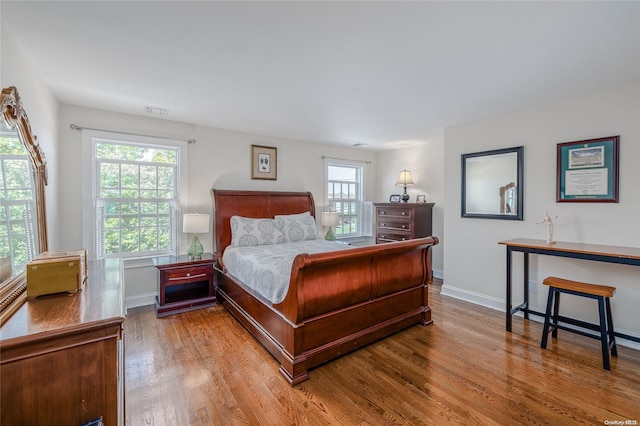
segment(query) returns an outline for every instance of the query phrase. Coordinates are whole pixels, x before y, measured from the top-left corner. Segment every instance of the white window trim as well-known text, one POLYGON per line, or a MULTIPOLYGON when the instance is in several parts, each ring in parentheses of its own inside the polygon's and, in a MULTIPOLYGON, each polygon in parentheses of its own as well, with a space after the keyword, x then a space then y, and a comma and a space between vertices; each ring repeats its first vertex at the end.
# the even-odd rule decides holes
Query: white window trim
POLYGON ((362 224, 363 219, 362 214, 363 204, 366 192, 365 189, 365 176, 367 163, 363 161, 341 159, 329 157, 325 157, 324 162, 324 192, 325 210, 328 210, 331 201, 328 197, 327 185, 329 180, 328 175, 328 169, 329 165, 339 165, 357 167, 361 168, 360 185, 360 192, 359 196, 360 204, 358 210, 358 221, 361 226, 360 226, 357 234, 346 236, 338 236, 336 233, 336 238, 342 240, 347 240, 352 241, 364 239, 362 224))
POLYGON ((94 156, 95 144, 93 139, 98 139, 123 143, 137 143, 141 144, 174 147, 178 147, 178 166, 179 172, 177 178, 178 199, 176 225, 176 252, 181 253, 181 245, 180 231, 182 227, 182 218, 181 211, 186 211, 187 207, 188 194, 187 173, 188 157, 187 142, 183 141, 127 134, 85 129, 82 132, 82 153, 83 157, 82 174, 83 178, 82 191, 82 235, 83 247, 88 249, 88 256, 91 260, 96 258, 96 243, 94 239, 96 233, 94 215, 96 191, 97 184, 96 179, 94 156))

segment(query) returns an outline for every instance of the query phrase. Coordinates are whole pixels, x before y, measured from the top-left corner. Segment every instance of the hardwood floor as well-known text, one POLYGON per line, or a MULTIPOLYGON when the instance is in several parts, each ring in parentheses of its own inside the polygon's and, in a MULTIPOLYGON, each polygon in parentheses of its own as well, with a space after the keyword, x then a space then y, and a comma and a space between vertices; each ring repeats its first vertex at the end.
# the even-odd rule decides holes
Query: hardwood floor
POLYGON ((611 373, 602 369, 599 341, 560 331, 558 341, 550 340, 548 350, 540 350, 542 324, 514 317, 514 333, 505 333, 502 313, 440 295, 440 287, 436 285, 429 290, 434 323, 427 327, 415 326, 310 371, 310 379, 292 388, 278 372, 278 364, 260 344, 220 306, 157 319, 151 306, 129 310, 125 324, 126 425, 435 425, 442 424, 493 425, 534 424, 538 425, 603 424, 640 424, 640 352, 619 346, 619 358, 612 358, 611 373))

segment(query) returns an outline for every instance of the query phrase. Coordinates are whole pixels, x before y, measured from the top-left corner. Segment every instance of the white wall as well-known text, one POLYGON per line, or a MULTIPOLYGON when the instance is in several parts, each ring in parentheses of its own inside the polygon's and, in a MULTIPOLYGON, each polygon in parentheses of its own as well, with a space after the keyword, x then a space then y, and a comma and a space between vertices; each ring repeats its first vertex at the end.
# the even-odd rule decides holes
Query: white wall
MULTIPOLYGON (((65 207, 58 223, 60 230, 60 246, 68 248, 77 248, 82 246, 82 204, 81 196, 82 188, 82 133, 69 127, 70 124, 101 129, 175 138, 184 140, 194 138, 198 141, 188 146, 188 212, 212 214, 211 188, 230 189, 297 191, 310 191, 314 196, 317 213, 321 212, 325 206, 324 167, 323 155, 370 162, 365 169, 365 197, 373 200, 375 193, 375 176, 376 156, 375 152, 329 145, 308 143, 266 136, 176 122, 160 119, 122 114, 63 104, 60 108, 60 132, 61 148, 65 155, 60 157, 60 205, 65 207), (251 163, 250 148, 252 144, 277 147, 278 179, 274 181, 250 180, 251 163)), ((157 292, 156 271, 148 261, 127 261, 125 275, 125 293, 127 308, 152 303, 157 292)), ((212 230, 209 234, 200 236, 205 251, 214 251, 212 230)), ((187 237, 183 235, 180 243, 181 253, 185 253, 188 245, 187 237)))
POLYGON ((13 36, 4 24, 0 30, 0 59, 0 87, 5 88, 14 85, 18 90, 24 108, 29 118, 33 134, 35 135, 45 155, 48 165, 49 183, 45 190, 47 212, 48 236, 50 250, 57 248, 60 235, 57 228, 58 218, 58 191, 59 185, 56 177, 58 172, 58 103, 39 73, 39 68, 26 57, 13 36))
MULTIPOLYGON (((506 249, 498 241, 519 237, 546 239, 546 225, 537 224, 546 209, 550 215, 558 215, 554 228, 554 239, 561 241, 640 247, 640 80, 634 83, 556 101, 522 110, 445 128, 445 231, 447 238, 444 253, 445 279, 443 293, 504 310, 506 249), (525 145, 524 221, 504 221, 460 217, 460 158, 462 154, 525 145), (620 203, 555 203, 557 143, 583 140, 620 134, 620 203)), ((618 290, 612 301, 616 330, 640 337, 640 323, 637 319, 637 307, 640 303, 639 268, 631 266, 616 265, 543 256, 532 256, 530 279, 540 283, 547 276, 553 275, 579 280, 616 286, 618 290)), ((597 308, 586 302, 570 303, 568 296, 563 307, 564 314, 591 321, 597 321, 597 308)), ((532 293, 534 307, 544 310, 547 289, 539 284, 537 293, 532 293)), ((520 255, 515 265, 514 281, 522 282, 522 260, 520 255)), ((515 301, 522 299, 522 289, 517 285, 515 301)))
POLYGON ((427 136, 423 142, 404 148, 379 152, 377 156, 377 187, 376 202, 389 202, 390 194, 403 194, 404 188, 394 186, 402 169, 410 170, 416 186, 406 188, 411 202, 415 202, 417 195, 426 194, 427 202, 435 203, 433 209, 432 228, 433 234, 439 238, 439 244, 432 249, 432 268, 435 277, 443 278, 443 253, 446 242, 444 236, 444 214, 445 208, 444 185, 444 129, 441 129, 427 136))

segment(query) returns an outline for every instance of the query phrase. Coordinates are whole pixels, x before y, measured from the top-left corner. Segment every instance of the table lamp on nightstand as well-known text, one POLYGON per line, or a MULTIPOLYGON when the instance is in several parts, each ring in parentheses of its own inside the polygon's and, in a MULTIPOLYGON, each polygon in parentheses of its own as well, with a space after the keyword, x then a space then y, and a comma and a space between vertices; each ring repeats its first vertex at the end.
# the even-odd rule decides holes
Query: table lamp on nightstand
POLYGON ((322 212, 322 226, 329 227, 324 240, 335 241, 336 239, 335 235, 333 231, 333 227, 339 225, 339 216, 337 212, 322 212))
POLYGON ((209 233, 209 214, 184 214, 183 219, 183 232, 189 234, 189 233, 193 234, 193 237, 187 251, 190 260, 197 260, 201 259, 203 252, 203 247, 196 234, 209 233))

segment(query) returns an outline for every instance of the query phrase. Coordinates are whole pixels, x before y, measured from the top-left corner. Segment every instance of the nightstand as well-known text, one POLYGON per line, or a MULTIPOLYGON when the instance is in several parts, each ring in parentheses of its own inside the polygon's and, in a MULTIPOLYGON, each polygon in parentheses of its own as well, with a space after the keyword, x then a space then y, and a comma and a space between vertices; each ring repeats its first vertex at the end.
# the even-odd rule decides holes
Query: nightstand
POLYGON ((156 316, 161 317, 178 313, 215 305, 216 301, 215 296, 214 268, 217 262, 217 257, 210 253, 205 253, 200 260, 189 260, 188 255, 174 256, 163 256, 154 258, 153 262, 158 270, 158 295, 156 299, 156 316))

